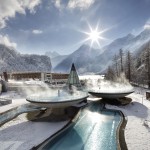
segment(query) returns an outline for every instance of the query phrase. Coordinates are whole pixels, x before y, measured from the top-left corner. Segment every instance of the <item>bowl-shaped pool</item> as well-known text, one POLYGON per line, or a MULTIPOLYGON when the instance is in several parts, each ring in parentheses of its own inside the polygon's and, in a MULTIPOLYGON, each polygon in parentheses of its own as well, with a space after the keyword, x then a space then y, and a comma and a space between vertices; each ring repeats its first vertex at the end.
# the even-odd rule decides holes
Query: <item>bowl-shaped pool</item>
POLYGON ((122 98, 134 92, 133 88, 129 88, 131 89, 121 90, 113 90, 109 91, 109 88, 107 92, 107 90, 104 91, 100 89, 98 90, 90 90, 88 91, 91 95, 102 98, 106 98, 113 99, 122 98))
POLYGON ((76 104, 81 102, 87 98, 88 97, 88 93, 86 92, 80 91, 78 91, 74 93, 67 93, 63 94, 61 93, 55 96, 54 95, 52 96, 47 95, 43 96, 45 95, 41 95, 35 96, 37 95, 32 95, 26 98, 27 101, 34 104, 35 105, 37 105, 43 107, 57 108, 64 107, 68 107, 76 104))

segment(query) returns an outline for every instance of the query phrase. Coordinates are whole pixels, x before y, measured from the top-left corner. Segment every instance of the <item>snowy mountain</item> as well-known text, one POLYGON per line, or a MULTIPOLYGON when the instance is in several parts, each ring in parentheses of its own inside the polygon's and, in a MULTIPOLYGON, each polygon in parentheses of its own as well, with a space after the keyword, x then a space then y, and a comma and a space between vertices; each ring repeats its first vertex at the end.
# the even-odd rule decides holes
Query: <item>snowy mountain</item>
POLYGON ((0 45, 0 72, 6 71, 10 72, 11 71, 51 71, 51 63, 50 58, 44 55, 27 55, 21 54, 15 50, 11 48, 9 48, 3 45, 0 45))
POLYGON ((47 51, 49 52, 45 52, 45 55, 50 57, 51 59, 60 55, 60 54, 54 51, 50 52, 52 51, 47 51))
POLYGON ((140 34, 135 37, 125 46, 124 47, 123 49, 125 50, 129 50, 134 53, 135 52, 146 43, 149 42, 150 38, 150 30, 149 29, 145 29, 145 30, 140 33, 140 34))
POLYGON ((138 53, 147 42, 150 41, 150 30, 146 29, 147 30, 142 31, 139 35, 135 36, 131 34, 129 34, 126 36, 115 40, 111 43, 98 50, 94 50, 92 47, 91 49, 86 45, 81 46, 81 47, 71 54, 65 59, 56 66, 55 69, 57 71, 64 71, 68 70, 72 62, 74 62, 78 69, 80 73, 91 72, 95 72, 95 73, 99 72, 99 73, 104 71, 106 70, 108 66, 112 64, 112 60, 115 54, 118 54, 120 49, 122 49, 125 54, 127 51, 131 51, 133 55, 137 53, 138 53))
POLYGON ((138 35, 136 36, 131 35, 133 34, 128 34, 128 35, 122 38, 118 39, 114 41, 110 44, 104 47, 103 48, 104 52, 98 56, 95 60, 95 64, 99 64, 100 65, 99 68, 101 67, 100 71, 102 71, 106 70, 107 67, 112 64, 112 60, 115 54, 117 54, 118 56, 119 50, 120 49, 122 49, 125 54, 128 51, 132 52, 133 55, 135 55, 141 48, 144 45, 149 41, 150 41, 150 30, 147 30, 147 29, 143 31, 138 35))
POLYGON ((53 52, 49 51, 44 54, 49 57, 50 57, 51 60, 52 68, 54 68, 61 62, 65 59, 66 59, 68 55, 61 55, 58 53, 54 51, 53 52))
POLYGON ((77 68, 79 73, 93 72, 98 73, 102 72, 106 70, 108 66, 112 64, 112 60, 115 54, 118 54, 120 48, 121 49, 126 53, 129 49, 132 53, 132 54, 138 56, 143 50, 145 46, 150 40, 150 30, 146 30, 142 31, 139 35, 135 36, 131 34, 128 34, 127 36, 115 40, 111 43, 105 46, 101 49, 95 49, 91 48, 87 45, 83 45, 78 49, 74 52, 67 56, 68 55, 59 55, 59 54, 55 52, 49 53, 49 57, 44 55, 23 55, 11 48, 9 48, 3 45, 0 45, 0 72, 7 70, 8 71, 50 71, 51 69, 51 61, 52 59, 52 64, 54 69, 54 71, 61 72, 65 72, 69 71, 71 64, 74 62, 77 68), (52 58, 51 60, 50 58, 51 56, 52 58))
POLYGON ((58 56, 57 56, 53 58, 51 58, 52 68, 54 68, 61 62, 69 56, 67 55, 60 55, 58 56))
POLYGON ((113 42, 106 46, 102 48, 102 50, 103 52, 95 58, 93 66, 97 72, 103 72, 112 62, 112 60, 115 54, 118 54, 120 49, 122 49, 130 43, 130 41, 134 39, 134 36, 132 34, 128 34, 128 35, 122 38, 117 39, 113 41, 113 42))
POLYGON ((65 59, 57 65, 54 69, 54 71, 60 72, 64 72, 69 71, 70 67, 72 63, 75 63, 76 68, 77 68, 79 73, 83 73, 88 71, 90 72, 95 70, 92 67, 92 65, 96 56, 100 53, 99 50, 91 48, 87 45, 82 45, 80 48, 71 54, 65 59))

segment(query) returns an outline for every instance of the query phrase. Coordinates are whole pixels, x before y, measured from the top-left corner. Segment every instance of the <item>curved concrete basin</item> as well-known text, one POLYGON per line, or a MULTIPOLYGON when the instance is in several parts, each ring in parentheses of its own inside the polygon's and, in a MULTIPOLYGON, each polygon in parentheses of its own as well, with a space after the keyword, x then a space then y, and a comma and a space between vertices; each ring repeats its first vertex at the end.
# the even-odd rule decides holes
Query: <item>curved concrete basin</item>
POLYGON ((108 92, 103 92, 93 91, 89 91, 90 94, 94 96, 103 98, 114 99, 121 98, 126 96, 134 92, 134 90, 130 90, 132 91, 120 92, 117 93, 117 92, 112 93, 108 92))
POLYGON ((80 92, 82 91, 78 92, 78 94, 72 94, 74 95, 69 94, 66 96, 55 96, 51 97, 47 96, 31 96, 26 98, 27 101, 35 105, 48 108, 63 108, 71 106, 83 101, 84 100, 88 97, 88 93, 84 92, 80 92))

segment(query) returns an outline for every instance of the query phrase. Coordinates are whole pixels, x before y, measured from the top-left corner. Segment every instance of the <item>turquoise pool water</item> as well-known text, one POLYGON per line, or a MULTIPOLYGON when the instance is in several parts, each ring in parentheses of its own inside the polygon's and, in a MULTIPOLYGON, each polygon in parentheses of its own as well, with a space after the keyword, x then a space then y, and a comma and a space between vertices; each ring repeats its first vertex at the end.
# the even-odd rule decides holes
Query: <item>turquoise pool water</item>
POLYGON ((74 125, 58 136, 49 142, 43 149, 44 150, 116 150, 117 148, 116 131, 119 124, 121 120, 121 116, 119 112, 115 111, 103 110, 101 112, 101 105, 96 103, 95 103, 83 109, 77 121, 74 125))

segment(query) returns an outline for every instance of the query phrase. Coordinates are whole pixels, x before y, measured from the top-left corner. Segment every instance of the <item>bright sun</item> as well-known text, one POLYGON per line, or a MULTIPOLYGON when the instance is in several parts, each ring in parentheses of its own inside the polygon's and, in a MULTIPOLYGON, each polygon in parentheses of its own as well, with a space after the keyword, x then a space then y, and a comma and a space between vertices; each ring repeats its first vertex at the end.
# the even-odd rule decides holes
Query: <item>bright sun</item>
POLYGON ((91 42, 91 48, 95 42, 100 48, 100 42, 98 41, 103 40, 104 40, 104 39, 101 34, 104 32, 105 32, 105 30, 101 31, 98 30, 98 24, 94 30, 89 24, 89 26, 90 32, 82 32, 88 35, 88 37, 83 41, 85 42, 90 40, 91 42))
POLYGON ((97 41, 99 38, 99 33, 96 31, 91 31, 93 32, 89 33, 89 38, 94 41, 97 41))
POLYGON ((101 39, 100 32, 97 31, 97 30, 93 30, 89 33, 87 33, 89 37, 88 38, 90 41, 91 39, 91 47, 95 41, 98 45, 99 47, 100 45, 99 40, 101 39))

